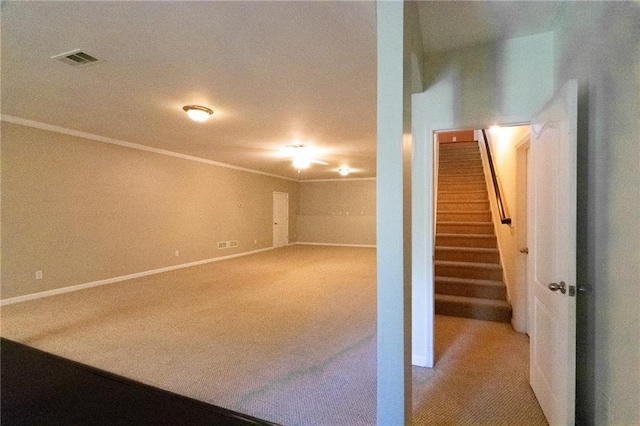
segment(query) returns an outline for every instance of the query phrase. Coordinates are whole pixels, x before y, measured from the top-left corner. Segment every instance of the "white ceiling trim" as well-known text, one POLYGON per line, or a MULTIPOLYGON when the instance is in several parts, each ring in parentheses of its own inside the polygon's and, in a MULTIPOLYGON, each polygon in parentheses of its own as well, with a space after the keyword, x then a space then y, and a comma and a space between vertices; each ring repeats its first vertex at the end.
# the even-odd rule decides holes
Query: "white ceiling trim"
POLYGON ((0 115, 0 120, 11 123, 39 129, 82 138, 99 142, 111 144, 173 157, 207 164, 251 173, 263 175, 295 182, 300 182, 300 180, 256 170, 241 167, 188 155, 175 152, 120 140, 110 138, 65 128, 48 124, 25 119, 8 115, 0 115))

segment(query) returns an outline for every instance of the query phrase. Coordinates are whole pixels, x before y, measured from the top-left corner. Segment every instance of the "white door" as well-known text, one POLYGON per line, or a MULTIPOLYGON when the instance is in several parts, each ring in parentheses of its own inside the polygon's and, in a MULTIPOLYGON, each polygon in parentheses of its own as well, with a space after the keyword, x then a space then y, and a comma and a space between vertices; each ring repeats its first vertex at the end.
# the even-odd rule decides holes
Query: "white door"
POLYGON ((576 297, 576 217, 577 81, 571 80, 562 89, 531 122, 530 163, 531 202, 529 206, 528 229, 530 260, 528 271, 532 300, 532 319, 530 351, 530 383, 550 425, 572 425, 575 420, 575 377, 576 297))
POLYGON ((280 247, 288 244, 288 193, 273 192, 273 247, 280 247))

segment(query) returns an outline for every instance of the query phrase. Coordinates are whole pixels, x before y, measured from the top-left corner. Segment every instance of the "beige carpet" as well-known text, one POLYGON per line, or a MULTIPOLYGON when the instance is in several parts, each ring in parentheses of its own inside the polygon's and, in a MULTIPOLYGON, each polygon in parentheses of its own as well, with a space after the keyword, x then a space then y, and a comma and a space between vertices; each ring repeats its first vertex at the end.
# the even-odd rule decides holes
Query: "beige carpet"
MULTIPOLYGON (((370 425, 375 423, 375 249, 293 246, 245 257, 190 268, 10 306, 2 307, 2 336, 133 379, 214 404, 287 425, 370 425)), ((509 325, 445 317, 436 318, 438 365, 434 370, 414 369, 414 424, 544 424, 543 417, 527 383, 528 338, 512 331, 509 325)))

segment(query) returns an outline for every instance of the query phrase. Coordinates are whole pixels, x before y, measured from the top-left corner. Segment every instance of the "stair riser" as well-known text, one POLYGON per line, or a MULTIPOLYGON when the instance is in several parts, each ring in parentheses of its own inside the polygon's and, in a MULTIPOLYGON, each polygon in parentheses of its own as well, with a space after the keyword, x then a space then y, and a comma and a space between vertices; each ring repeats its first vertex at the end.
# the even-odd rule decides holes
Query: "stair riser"
POLYGON ((453 221, 476 222, 487 222, 492 220, 491 213, 489 212, 484 213, 466 212, 454 212, 448 213, 438 212, 437 217, 437 221, 453 221))
POLYGON ((441 146, 439 153, 441 156, 446 155, 463 155, 473 153, 479 156, 479 147, 476 143, 476 145, 468 145, 464 147, 453 148, 449 147, 443 149, 441 146))
POLYGON ((436 276, 462 278, 487 280, 502 281, 503 277, 501 269, 488 269, 476 267, 464 267, 449 265, 439 265, 435 264, 434 272, 436 276))
POLYGON ((446 167, 450 167, 456 165, 462 167, 473 166, 482 167, 482 161, 480 156, 477 152, 476 154, 462 155, 458 155, 440 156, 438 160, 438 168, 446 167))
POLYGON ((475 155, 462 158, 452 157, 439 158, 439 168, 446 167, 458 166, 463 167, 482 167, 482 161, 479 155, 475 155))
POLYGON ((439 201, 437 206, 438 210, 453 211, 457 212, 462 211, 471 211, 486 210, 490 207, 488 201, 464 202, 455 202, 439 201))
POLYGON ((436 278, 435 287, 435 294, 444 294, 456 296, 472 297, 497 300, 506 300, 506 292, 504 287, 482 286, 469 283, 457 283, 439 282, 436 278))
POLYGON ((436 235, 436 246, 457 247, 466 247, 489 248, 497 248, 496 237, 483 238, 464 236, 441 236, 436 235))
POLYGON ((466 234, 478 234, 493 235, 494 227, 493 229, 493 224, 486 225, 484 224, 470 224, 458 225, 440 224, 436 224, 436 233, 466 234))
POLYGON ((494 263, 498 264, 500 261, 499 252, 479 252, 469 251, 447 250, 439 250, 437 246, 435 249, 435 260, 454 261, 468 262, 485 263, 494 263))
POLYGON ((466 192, 452 192, 442 191, 438 193, 438 200, 443 201, 449 201, 447 200, 456 201, 461 201, 465 200, 472 201, 488 201, 488 195, 486 191, 482 191, 474 192, 470 191, 466 192))
POLYGON ((441 177, 448 176, 456 176, 472 174, 482 174, 484 170, 480 167, 460 167, 450 168, 444 167, 446 168, 440 168, 439 171, 441 177))
POLYGON ((465 174, 463 175, 439 175, 438 182, 444 184, 452 184, 475 183, 481 183, 486 185, 485 182, 484 175, 480 174, 465 174))
POLYGON ((454 182, 444 183, 439 180, 438 189, 444 191, 469 191, 486 190, 486 184, 484 180, 476 182, 471 182, 467 183, 463 182, 454 182))
POLYGON ((482 306, 460 305, 435 300, 435 313, 441 315, 445 315, 470 318, 476 319, 493 321, 509 323, 511 320, 511 310, 482 306))

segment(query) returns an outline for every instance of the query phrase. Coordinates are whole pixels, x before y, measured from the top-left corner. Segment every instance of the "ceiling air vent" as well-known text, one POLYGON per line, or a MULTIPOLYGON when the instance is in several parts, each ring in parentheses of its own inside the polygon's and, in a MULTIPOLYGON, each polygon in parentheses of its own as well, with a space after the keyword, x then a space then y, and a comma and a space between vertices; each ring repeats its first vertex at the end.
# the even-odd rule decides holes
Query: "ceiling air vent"
POLYGON ((77 67, 89 65, 100 61, 100 60, 78 49, 72 51, 54 56, 50 58, 77 67))

